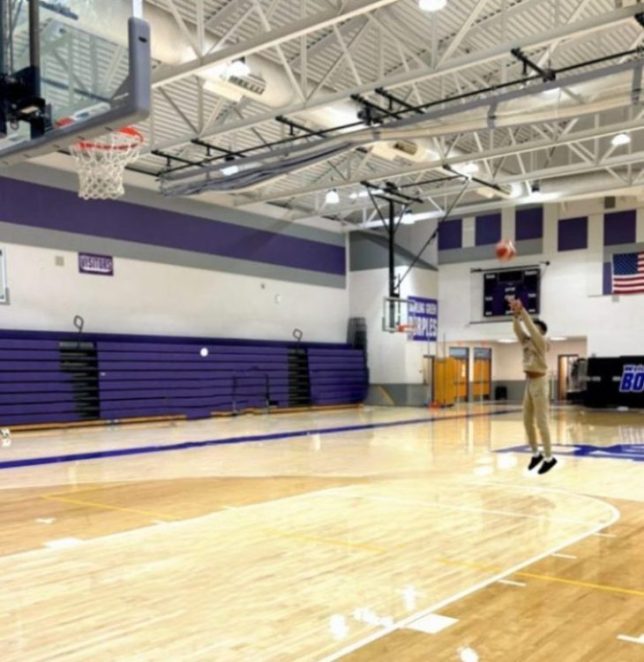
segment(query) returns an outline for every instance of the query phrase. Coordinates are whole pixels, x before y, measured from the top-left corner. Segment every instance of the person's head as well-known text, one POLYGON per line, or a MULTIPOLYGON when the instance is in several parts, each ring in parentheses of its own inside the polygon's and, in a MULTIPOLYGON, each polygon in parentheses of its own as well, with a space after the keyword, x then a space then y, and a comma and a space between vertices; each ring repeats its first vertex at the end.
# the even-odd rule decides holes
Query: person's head
POLYGON ((540 320, 534 320, 534 323, 539 329, 544 337, 547 333, 548 329, 547 325, 544 321, 540 320))

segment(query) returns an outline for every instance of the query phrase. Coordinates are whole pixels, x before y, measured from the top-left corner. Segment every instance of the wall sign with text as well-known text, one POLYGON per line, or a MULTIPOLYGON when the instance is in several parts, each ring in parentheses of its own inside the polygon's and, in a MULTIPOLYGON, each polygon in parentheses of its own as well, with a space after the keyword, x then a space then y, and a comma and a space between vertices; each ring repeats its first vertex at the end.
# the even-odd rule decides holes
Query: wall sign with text
POLYGON ((433 342, 438 340, 438 300, 419 297, 409 297, 408 322, 416 327, 414 334, 411 338, 415 341, 433 342))
POLYGON ((99 255, 84 253, 79 253, 79 272, 83 274, 88 274, 108 276, 114 276, 114 262, 113 257, 109 256, 99 255))

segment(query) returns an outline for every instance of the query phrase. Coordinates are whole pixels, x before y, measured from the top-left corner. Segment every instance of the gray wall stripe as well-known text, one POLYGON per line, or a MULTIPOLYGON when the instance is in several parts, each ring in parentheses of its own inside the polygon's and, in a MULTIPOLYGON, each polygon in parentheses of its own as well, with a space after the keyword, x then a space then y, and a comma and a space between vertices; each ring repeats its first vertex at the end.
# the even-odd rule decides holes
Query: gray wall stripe
MULTIPOLYGON (((293 237, 344 247, 347 239, 344 233, 335 233, 320 229, 223 206, 190 198, 176 198, 166 197, 154 191, 128 186, 122 201, 218 221, 233 223, 245 227, 262 230, 293 237)), ((2 171, 1 176, 76 192, 78 186, 76 174, 67 171, 50 168, 32 163, 22 163, 2 171)))
POLYGON ((306 284, 342 289, 346 288, 346 280, 344 276, 304 270, 218 256, 110 239, 30 227, 0 222, 0 240, 4 242, 50 249, 77 252, 88 252, 111 255, 117 257, 176 266, 181 266, 306 284))

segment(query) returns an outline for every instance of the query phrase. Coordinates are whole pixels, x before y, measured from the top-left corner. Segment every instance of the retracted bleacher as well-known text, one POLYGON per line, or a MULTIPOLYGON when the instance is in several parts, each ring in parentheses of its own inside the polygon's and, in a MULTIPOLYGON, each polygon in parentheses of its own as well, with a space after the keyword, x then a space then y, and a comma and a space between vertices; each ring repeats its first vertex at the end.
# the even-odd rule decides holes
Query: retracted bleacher
POLYGON ((366 397, 368 379, 364 352, 345 345, 215 339, 89 334, 82 335, 19 331, 0 331, 0 426, 77 423, 163 417, 203 418, 220 413, 235 413, 259 409, 358 404, 366 397), (203 348, 208 348, 207 356, 200 355, 203 348))

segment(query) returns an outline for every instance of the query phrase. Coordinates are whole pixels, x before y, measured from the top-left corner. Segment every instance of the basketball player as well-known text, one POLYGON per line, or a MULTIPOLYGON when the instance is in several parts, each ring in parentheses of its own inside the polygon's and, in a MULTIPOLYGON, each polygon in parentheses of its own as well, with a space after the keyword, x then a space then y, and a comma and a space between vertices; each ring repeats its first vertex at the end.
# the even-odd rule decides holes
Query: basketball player
POLYGON ((545 336, 547 332, 547 325, 541 320, 533 320, 524 308, 520 300, 514 299, 509 302, 514 316, 513 326, 514 331, 523 349, 523 368, 526 375, 526 386, 523 403, 524 423, 529 443, 533 453, 528 469, 532 470, 541 465, 538 474, 545 474, 557 464, 557 459, 552 456, 551 441, 549 426, 549 393, 546 358, 547 344, 545 336), (539 449, 535 422, 541 438, 543 453, 539 449), (522 327, 523 323, 527 332, 522 327))

